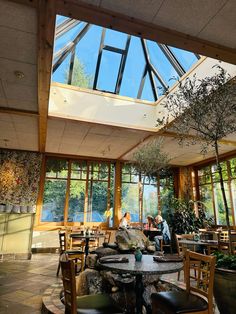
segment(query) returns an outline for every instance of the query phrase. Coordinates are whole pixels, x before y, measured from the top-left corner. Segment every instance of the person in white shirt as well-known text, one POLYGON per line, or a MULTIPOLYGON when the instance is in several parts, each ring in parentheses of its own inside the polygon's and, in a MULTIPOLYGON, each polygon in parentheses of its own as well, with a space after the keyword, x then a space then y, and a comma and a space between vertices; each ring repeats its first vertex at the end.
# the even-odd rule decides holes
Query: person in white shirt
POLYGON ((131 221, 130 213, 128 212, 126 212, 120 221, 119 228, 127 228, 129 227, 130 219, 131 221))

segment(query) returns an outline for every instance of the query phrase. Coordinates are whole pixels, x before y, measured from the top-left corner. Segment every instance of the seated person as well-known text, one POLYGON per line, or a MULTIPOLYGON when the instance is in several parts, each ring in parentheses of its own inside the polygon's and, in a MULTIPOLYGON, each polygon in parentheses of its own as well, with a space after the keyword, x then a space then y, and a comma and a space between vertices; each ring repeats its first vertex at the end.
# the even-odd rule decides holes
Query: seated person
POLYGON ((157 252, 158 251, 160 251, 160 239, 162 239, 164 244, 169 244, 171 239, 169 228, 168 224, 167 224, 166 220, 163 219, 161 215, 157 215, 155 218, 155 224, 158 229, 158 226, 161 230, 161 236, 155 236, 154 239, 157 252))
POLYGON ((123 217, 122 217, 120 221, 119 228, 123 229, 124 228, 128 228, 130 227, 129 222, 130 224, 131 217, 129 212, 126 212, 123 217))
POLYGON ((147 222, 148 230, 150 230, 154 228, 155 228, 156 225, 154 219, 151 215, 148 215, 147 218, 147 222))

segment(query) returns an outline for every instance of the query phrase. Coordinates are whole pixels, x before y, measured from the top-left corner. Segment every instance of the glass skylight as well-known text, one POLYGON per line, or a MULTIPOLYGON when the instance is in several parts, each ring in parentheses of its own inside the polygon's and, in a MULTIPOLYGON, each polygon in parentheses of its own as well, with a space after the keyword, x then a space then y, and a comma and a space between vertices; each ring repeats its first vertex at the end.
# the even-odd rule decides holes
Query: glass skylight
POLYGON ((53 67, 53 72, 52 81, 76 86, 149 101, 155 101, 162 95, 183 75, 188 71, 199 58, 196 54, 148 40, 143 39, 123 33, 69 18, 57 15, 53 67))

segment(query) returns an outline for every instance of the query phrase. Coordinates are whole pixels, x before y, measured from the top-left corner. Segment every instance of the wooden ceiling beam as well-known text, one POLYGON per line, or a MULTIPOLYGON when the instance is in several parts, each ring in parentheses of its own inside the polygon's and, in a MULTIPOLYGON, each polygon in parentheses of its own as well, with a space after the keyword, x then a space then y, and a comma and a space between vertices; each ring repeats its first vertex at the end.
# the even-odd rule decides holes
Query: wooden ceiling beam
POLYGON ((38 96, 39 118, 39 152, 45 152, 47 131, 48 106, 49 102, 49 96, 51 80, 52 63, 53 55, 53 48, 55 28, 56 15, 55 4, 56 1, 52 0, 39 0, 38 3, 38 96))
POLYGON ((187 50, 210 57, 234 64, 236 64, 236 49, 231 48, 219 45, 215 43, 200 39, 196 37, 172 30, 153 24, 136 19, 95 6, 86 4, 76 0, 57 0, 56 3, 57 8, 56 9, 58 14, 64 15, 76 19, 102 26, 107 28, 116 30, 140 37, 176 47, 187 50))

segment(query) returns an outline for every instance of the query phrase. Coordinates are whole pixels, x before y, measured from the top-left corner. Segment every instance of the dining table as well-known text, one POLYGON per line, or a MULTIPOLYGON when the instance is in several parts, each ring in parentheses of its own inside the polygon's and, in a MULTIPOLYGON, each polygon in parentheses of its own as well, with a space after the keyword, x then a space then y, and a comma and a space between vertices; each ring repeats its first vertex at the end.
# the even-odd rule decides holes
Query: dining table
POLYGON ((136 314, 141 314, 143 305, 146 306, 143 298, 144 287, 143 282, 143 276, 148 275, 160 275, 178 272, 178 271, 182 270, 183 266, 183 261, 177 261, 179 262, 174 261, 160 262, 154 261, 154 255, 143 255, 140 262, 136 261, 134 254, 120 254, 118 255, 113 255, 109 256, 110 262, 104 263, 98 260, 98 264, 101 269, 112 271, 122 274, 128 273, 135 276, 136 308, 136 314), (116 262, 117 258, 121 259, 128 261, 123 263, 116 262), (114 261, 111 260, 114 259, 114 261))
POLYGON ((78 239, 85 240, 85 256, 86 258, 89 253, 89 241, 97 239, 106 237, 104 233, 91 233, 87 234, 83 232, 74 232, 69 235, 71 239, 78 239))
POLYGON ((199 249, 199 246, 201 250, 204 254, 204 248, 209 247, 218 247, 218 240, 194 240, 186 239, 182 239, 178 241, 181 245, 185 247, 194 251, 197 251, 197 246, 199 249))

